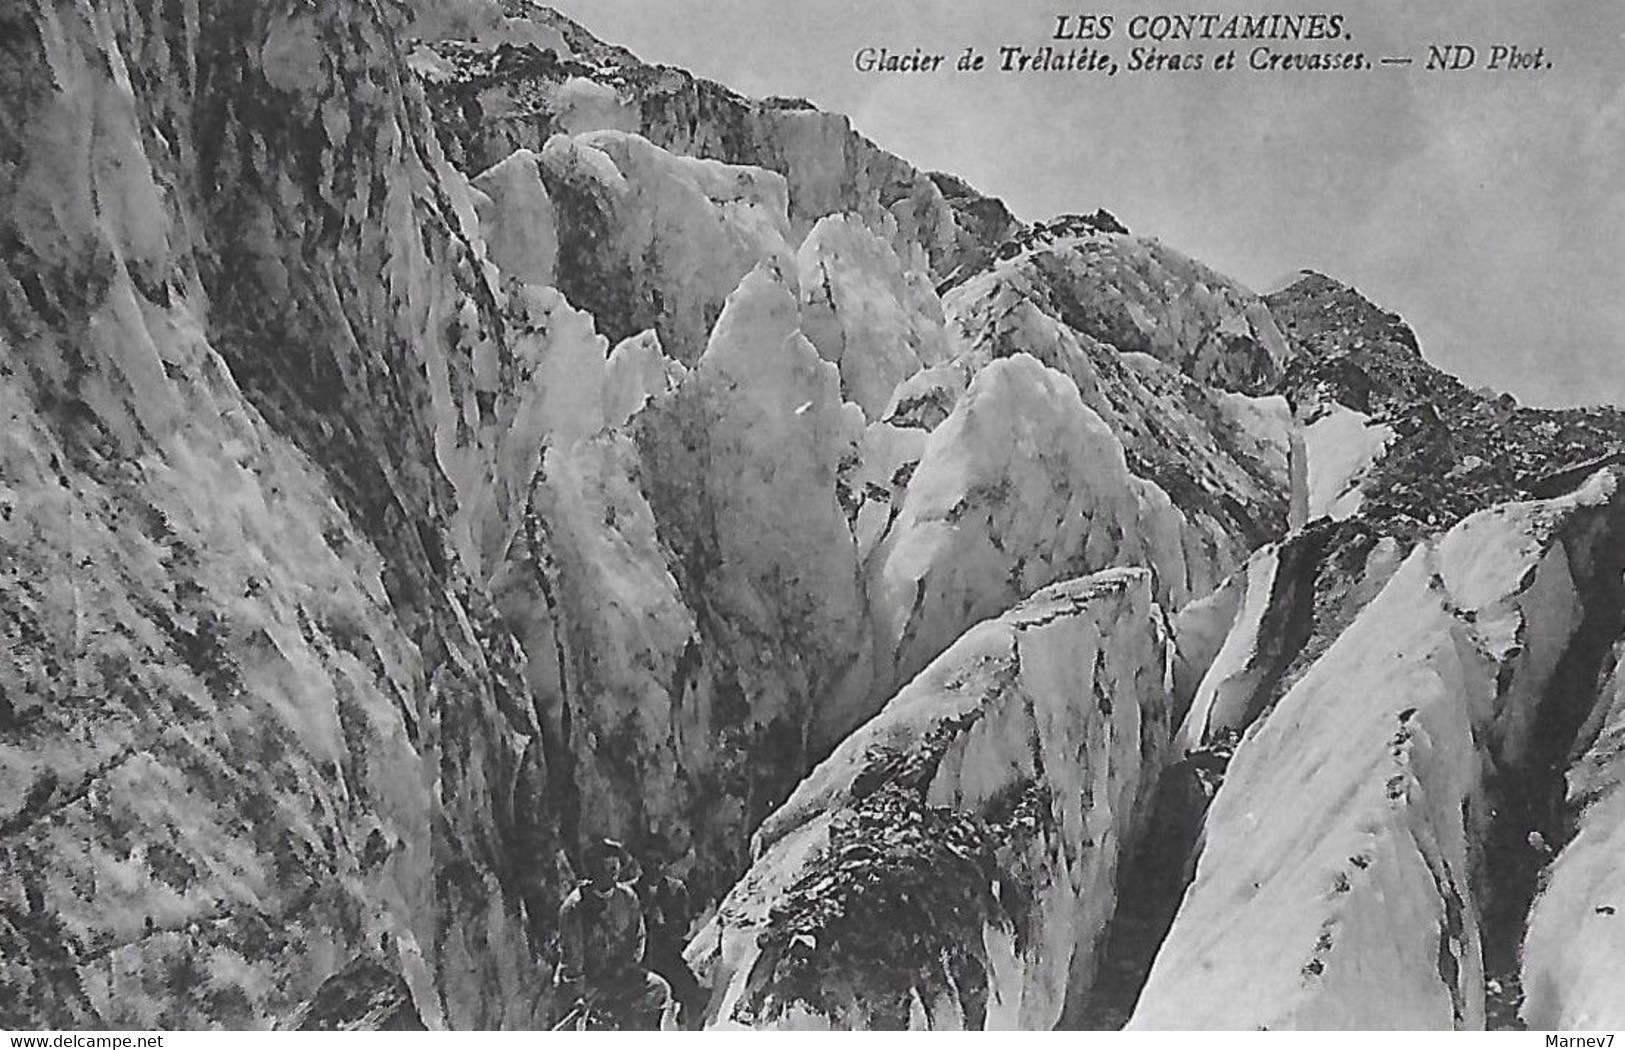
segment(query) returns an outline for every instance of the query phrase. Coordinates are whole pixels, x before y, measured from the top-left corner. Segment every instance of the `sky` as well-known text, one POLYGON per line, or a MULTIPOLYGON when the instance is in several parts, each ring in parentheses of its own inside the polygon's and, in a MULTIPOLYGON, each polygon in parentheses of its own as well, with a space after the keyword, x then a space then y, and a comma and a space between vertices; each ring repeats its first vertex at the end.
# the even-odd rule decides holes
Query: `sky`
POLYGON ((1106 207, 1137 233, 1149 234, 1262 292, 1301 268, 1317 269, 1347 283, 1412 324, 1429 359, 1473 384, 1511 391, 1528 405, 1625 404, 1625 3, 1620 0, 1374 0, 1329 7, 1248 7, 1226 0, 1183 6, 1159 0, 1130 5, 989 0, 549 0, 601 38, 627 47, 647 61, 677 65, 751 95, 796 96, 850 116, 861 133, 920 167, 953 172, 1030 220, 1106 207), (1416 61, 1365 72, 1125 72, 1132 47, 1223 53, 1231 43, 1177 43, 1127 39, 1133 16, 1191 12, 1338 12, 1347 40, 1274 44, 1282 50, 1358 50, 1416 61), (945 54, 948 66, 969 45, 997 60, 999 46, 1100 47, 1119 60, 1119 73, 861 73, 853 65, 861 47, 945 54), (1102 43, 1052 40, 1057 14, 1113 14, 1113 38, 1102 43), (1543 50, 1550 67, 1536 71, 1487 70, 1490 48, 1498 43, 1543 50), (1426 71, 1429 44, 1474 46, 1475 68, 1454 72, 1426 71))

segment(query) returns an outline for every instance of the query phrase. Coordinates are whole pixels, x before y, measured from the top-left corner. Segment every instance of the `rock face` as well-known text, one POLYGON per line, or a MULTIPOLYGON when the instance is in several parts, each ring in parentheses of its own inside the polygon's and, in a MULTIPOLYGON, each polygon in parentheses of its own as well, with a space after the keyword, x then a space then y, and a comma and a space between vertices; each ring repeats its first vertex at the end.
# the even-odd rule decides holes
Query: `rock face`
POLYGON ((556 1022, 557 913, 590 842, 614 836, 649 866, 680 875, 706 926, 689 944, 717 1025, 936 1027, 1331 1025, 1614 1024, 1620 711, 1622 413, 1536 410, 1467 389, 1427 363, 1404 322, 1315 273, 1264 299, 1100 211, 1029 224, 955 177, 922 172, 806 102, 752 99, 631 55, 529 0, 148 4, 30 0, 0 12, 0 999, 0 1027, 538 1028, 556 1022))
MULTIPOLYGON (((1344 285, 1307 271, 1300 278, 1265 300, 1296 351, 1278 385, 1305 422, 1313 423, 1324 412, 1343 417, 1346 409, 1360 414, 1362 433, 1331 444, 1354 465, 1353 449, 1362 449, 1358 462, 1367 464, 1357 498, 1367 520, 1381 523, 1382 531, 1408 541, 1451 526, 1471 513, 1508 500, 1555 495, 1570 490, 1625 449, 1625 416, 1617 409, 1546 410, 1521 407, 1508 394, 1495 397, 1473 390, 1430 365, 1417 351, 1417 339, 1407 326, 1344 285), (1387 446, 1382 456, 1373 455, 1377 445, 1387 446)), ((1333 501, 1350 497, 1346 469, 1335 469, 1325 495, 1333 501)))
POLYGON ((1169 737, 1166 631, 1145 570, 1117 570, 1043 589, 1002 616, 973 627, 812 773, 757 835, 756 862, 694 941, 689 954, 714 983, 713 1017, 724 1021, 802 1027, 1049 1028, 1061 1019, 1070 992, 1087 987, 1110 909, 1119 858, 1144 825, 1147 798, 1169 737))

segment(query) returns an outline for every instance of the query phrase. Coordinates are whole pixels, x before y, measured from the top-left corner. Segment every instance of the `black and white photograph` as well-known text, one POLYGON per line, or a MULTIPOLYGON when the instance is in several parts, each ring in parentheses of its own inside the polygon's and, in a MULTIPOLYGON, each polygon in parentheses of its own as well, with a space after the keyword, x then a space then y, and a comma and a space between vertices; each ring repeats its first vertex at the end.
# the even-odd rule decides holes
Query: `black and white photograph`
POLYGON ((1529 1033, 1519 1045, 1606 1048, 1625 1023, 1625 5, 1615 0, 1357 0, 1327 9, 1119 0, 0 0, 0 1029, 7 1047, 205 1050, 179 1033, 533 1033, 527 1041, 595 1033, 1012 1031, 1529 1033))

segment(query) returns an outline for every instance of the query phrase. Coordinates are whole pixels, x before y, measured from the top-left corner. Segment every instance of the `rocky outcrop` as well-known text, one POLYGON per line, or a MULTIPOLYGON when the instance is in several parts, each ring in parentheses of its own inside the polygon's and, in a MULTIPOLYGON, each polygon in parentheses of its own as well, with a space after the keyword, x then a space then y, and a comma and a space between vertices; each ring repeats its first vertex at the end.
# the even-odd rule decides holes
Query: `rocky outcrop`
POLYGON ((1302 423, 1330 429, 1324 442, 1307 433, 1309 469, 1326 480, 1312 487, 1318 508, 1343 517, 1359 506, 1368 522, 1405 542, 1448 528, 1470 514, 1505 501, 1561 495, 1625 451, 1625 413, 1613 408, 1551 410, 1521 407, 1512 397, 1475 391, 1428 363, 1417 351, 1416 337, 1400 319, 1371 304, 1353 289, 1308 271, 1265 300, 1296 352, 1274 389, 1288 398, 1302 423), (1313 445, 1322 445, 1333 455, 1317 454, 1313 445))
POLYGON ((401 978, 376 962, 362 959, 324 981, 312 1000, 301 1009, 286 1028, 299 1031, 422 1031, 426 1029, 415 1007, 409 987, 401 978))
POLYGON ((1059 1021, 1070 997, 1087 988, 1114 893, 1119 858, 1144 825, 1145 806, 1168 736, 1166 631, 1145 570, 1117 570, 1044 589, 1003 615, 971 629, 815 770, 758 833, 755 863, 689 948, 713 984, 712 1020, 796 1027, 1047 1028, 1059 1021))

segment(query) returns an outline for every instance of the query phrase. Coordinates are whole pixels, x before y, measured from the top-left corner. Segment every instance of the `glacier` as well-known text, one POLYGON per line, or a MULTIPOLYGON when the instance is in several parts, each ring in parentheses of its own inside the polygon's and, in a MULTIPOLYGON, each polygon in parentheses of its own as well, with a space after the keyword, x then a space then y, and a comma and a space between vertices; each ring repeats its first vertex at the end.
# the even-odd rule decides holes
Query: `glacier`
POLYGON ((1596 1028, 1620 1025, 1625 686, 1625 412, 1529 408, 1439 371, 1404 322, 1333 278, 1307 270, 1263 296, 1099 209, 1030 222, 952 174, 922 171, 806 101, 755 98, 638 57, 530 0, 25 2, 0 15, 0 724, 0 1026, 24 1029, 547 1029, 560 1021, 558 913, 593 843, 610 837, 687 889, 682 950, 707 993, 686 1026, 915 1029, 1596 1028))

